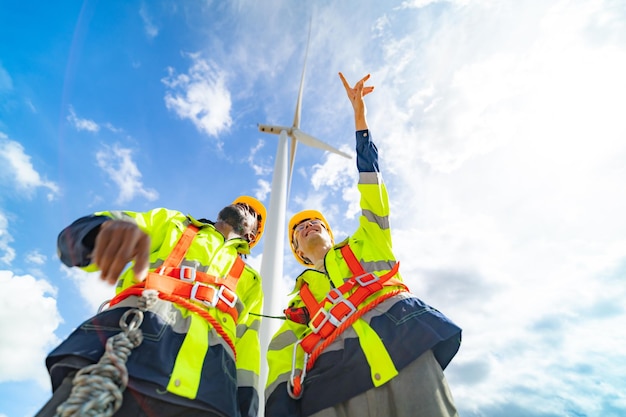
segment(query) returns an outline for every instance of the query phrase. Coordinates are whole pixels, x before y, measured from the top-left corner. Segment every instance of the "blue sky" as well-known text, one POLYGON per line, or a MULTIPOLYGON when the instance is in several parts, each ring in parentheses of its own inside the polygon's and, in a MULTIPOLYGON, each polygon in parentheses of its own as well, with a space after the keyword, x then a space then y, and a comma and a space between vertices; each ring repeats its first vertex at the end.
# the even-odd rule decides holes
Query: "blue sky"
MULTIPOLYGON (((353 154, 354 135, 351 108, 336 73, 342 71, 351 83, 369 72, 376 91, 367 98, 369 123, 381 153, 381 167, 390 192, 394 245, 405 281, 419 297, 444 312, 464 329, 464 342, 446 374, 462 417, 531 416, 622 416, 626 414, 626 329, 626 196, 626 124, 624 120, 626 85, 626 10, 620 0, 536 1, 493 0, 300 2, 286 1, 123 1, 0 2, 0 285, 0 417, 32 416, 51 394, 43 359, 49 351, 111 295, 112 289, 99 282, 97 275, 63 268, 55 255, 57 232, 78 217, 98 210, 121 209, 140 211, 162 206, 210 218, 239 194, 253 194, 268 204, 277 139, 257 131, 257 123, 292 124, 310 16, 313 22, 300 128, 337 148, 353 154)), ((355 162, 299 145, 287 215, 312 206, 325 212, 339 240, 355 229, 358 212, 355 162)), ((300 269, 285 246, 284 277, 272 277, 284 293, 300 269)), ((260 267, 263 241, 249 261, 260 267)))

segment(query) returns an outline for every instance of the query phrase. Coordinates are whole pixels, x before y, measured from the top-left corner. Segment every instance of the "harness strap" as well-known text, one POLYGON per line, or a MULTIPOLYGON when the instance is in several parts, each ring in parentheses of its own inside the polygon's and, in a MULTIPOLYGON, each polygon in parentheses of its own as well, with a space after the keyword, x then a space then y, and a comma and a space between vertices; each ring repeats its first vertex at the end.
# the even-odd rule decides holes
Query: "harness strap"
POLYGON ((145 289, 154 289, 162 293, 178 296, 188 300, 198 302, 207 307, 214 307, 230 315, 236 322, 239 314, 236 305, 238 298, 235 292, 231 290, 225 285, 209 285, 199 282, 185 282, 180 279, 152 273, 144 280, 145 289))
POLYGON ((179 265, 182 261, 190 246, 192 241, 199 230, 199 227, 194 225, 190 223, 185 230, 161 267, 159 271, 163 270, 169 267, 175 267, 179 265))
POLYGON ((347 264, 353 274, 365 274, 366 272, 362 265, 358 260, 351 249, 348 243, 341 248, 341 252, 343 257, 347 264))
POLYGON ((159 270, 159 273, 151 272, 149 274, 174 277, 187 282, 199 282, 204 284, 223 285, 233 291, 236 289, 237 283, 245 267, 245 262, 239 257, 237 257, 226 277, 217 277, 190 267, 184 266, 175 268, 171 267, 159 270))
MULTIPOLYGON (((308 370, 312 369, 316 360, 323 352, 336 338, 365 314, 384 301, 392 297, 408 290, 405 284, 393 277, 399 272, 399 262, 395 263, 391 270, 379 277, 373 273, 368 273, 358 260, 348 244, 341 248, 342 254, 353 276, 348 279, 339 287, 330 290, 321 302, 317 301, 306 282, 300 289, 300 296, 305 305, 302 309, 306 314, 311 313, 312 317, 309 324, 313 331, 295 344, 293 356, 292 374, 287 384, 287 390, 290 397, 297 400, 302 396, 304 379, 308 370), (303 368, 299 375, 295 375, 296 371, 295 358, 298 343, 305 352, 303 368), (368 297, 382 290, 384 286, 393 286, 401 287, 378 296, 365 305, 360 306, 368 297), (359 286, 348 298, 344 296, 356 286, 359 286), (332 304, 328 309, 324 308, 328 302, 332 304)), ((288 318, 292 316, 301 320, 304 314, 296 308, 284 310, 288 318)))
POLYGON ((344 245, 341 249, 344 259, 354 276, 348 279, 343 285, 328 292, 326 296, 321 302, 317 301, 306 283, 300 288, 300 295, 311 316, 309 326, 314 331, 302 339, 301 345, 305 352, 311 353, 316 345, 323 339, 325 339, 335 332, 337 328, 351 316, 361 310, 360 306, 367 298, 383 289, 384 286, 399 286, 408 291, 404 283, 392 277, 396 275, 399 269, 399 262, 396 262, 392 269, 385 274, 379 277, 373 273, 367 273, 348 245, 344 245), (358 287, 349 297, 344 296, 355 287, 358 287), (331 306, 327 310, 324 306, 331 302, 331 306))
POLYGON ((234 345, 217 321, 204 310, 190 301, 194 301, 206 307, 214 307, 231 316, 237 323, 239 312, 236 307, 238 297, 235 292, 238 281, 245 267, 245 262, 237 256, 226 277, 222 278, 205 273, 186 266, 179 267, 199 229, 196 225, 189 224, 164 262, 155 272, 149 272, 145 280, 127 288, 115 296, 109 303, 110 307, 133 295, 139 294, 145 289, 153 289, 158 291, 160 298, 173 302, 198 314, 211 323, 216 330, 231 346, 235 352, 234 345))
MULTIPOLYGON (((371 310, 384 301, 407 290, 404 289, 397 289, 390 292, 383 294, 370 302, 361 308, 340 325, 335 332, 331 333, 329 337, 323 340, 320 344, 313 348, 311 353, 305 352, 305 360, 303 369, 299 375, 294 375, 287 384, 287 389, 288 393, 292 398, 297 400, 301 398, 303 393, 303 382, 307 372, 311 370, 314 364, 317 359, 329 345, 333 343, 338 336, 349 327, 353 325, 358 319, 366 313, 371 310)), ((314 335, 310 333, 307 337, 314 335)), ((294 369, 291 373, 295 373, 294 369)))

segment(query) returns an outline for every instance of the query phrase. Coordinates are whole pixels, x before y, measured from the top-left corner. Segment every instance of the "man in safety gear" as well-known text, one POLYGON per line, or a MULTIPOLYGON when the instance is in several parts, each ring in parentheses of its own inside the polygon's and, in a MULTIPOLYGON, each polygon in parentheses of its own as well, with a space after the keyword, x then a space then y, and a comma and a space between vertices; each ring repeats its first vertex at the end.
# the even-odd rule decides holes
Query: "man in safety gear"
POLYGON ((351 87, 340 72, 340 77, 354 110, 361 213, 358 231, 342 242, 335 245, 331 228, 322 214, 314 210, 306 210, 295 215, 289 223, 289 237, 294 257, 308 268, 297 278, 295 288, 296 294, 285 311, 287 319, 272 339, 267 354, 269 369, 265 395, 266 402, 265 415, 273 417, 302 416, 327 417, 430 417, 458 415, 443 371, 458 350, 461 342, 461 330, 441 313, 421 301, 408 291, 398 272, 399 264, 392 252, 388 195, 379 170, 377 149, 372 140, 366 120, 366 109, 363 97, 373 91, 374 87, 364 86, 369 74, 351 87))
POLYGON ((51 377, 54 395, 37 416, 53 416, 61 403, 65 404, 72 388, 72 378, 75 372, 99 361, 104 352, 106 340, 120 332, 120 319, 125 312, 137 307, 145 289, 155 290, 158 297, 144 313, 141 329, 144 339, 131 352, 126 364, 129 377, 121 407, 113 416, 217 416, 222 417, 257 416, 259 400, 257 390, 260 368, 259 315, 262 308, 262 288, 260 275, 241 259, 260 241, 267 214, 262 203, 250 196, 241 196, 220 211, 215 222, 204 219, 197 220, 178 211, 159 208, 146 212, 113 211, 101 212, 78 219, 60 233, 58 240, 59 255, 64 265, 81 267, 88 271, 100 270, 102 279, 116 285, 116 295, 107 308, 82 324, 47 357, 46 363, 51 377), (124 269, 130 261, 133 268, 124 269))

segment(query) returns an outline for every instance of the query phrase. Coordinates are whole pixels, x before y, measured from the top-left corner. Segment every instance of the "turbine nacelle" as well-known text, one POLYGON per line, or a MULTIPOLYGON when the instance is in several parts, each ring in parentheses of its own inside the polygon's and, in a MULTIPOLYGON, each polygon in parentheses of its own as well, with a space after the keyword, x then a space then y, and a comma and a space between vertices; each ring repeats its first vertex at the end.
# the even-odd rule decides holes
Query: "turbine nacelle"
POLYGON ((280 134, 280 132, 284 130, 287 134, 291 136, 293 128, 294 127, 289 127, 272 125, 258 124, 258 130, 265 133, 280 134))
POLYGON ((337 149, 326 143, 302 131, 296 127, 290 127, 275 125, 258 124, 258 128, 260 132, 275 134, 279 135, 283 130, 292 140, 292 145, 295 145, 295 141, 298 141, 306 145, 334 153, 349 159, 351 159, 350 155, 337 149))

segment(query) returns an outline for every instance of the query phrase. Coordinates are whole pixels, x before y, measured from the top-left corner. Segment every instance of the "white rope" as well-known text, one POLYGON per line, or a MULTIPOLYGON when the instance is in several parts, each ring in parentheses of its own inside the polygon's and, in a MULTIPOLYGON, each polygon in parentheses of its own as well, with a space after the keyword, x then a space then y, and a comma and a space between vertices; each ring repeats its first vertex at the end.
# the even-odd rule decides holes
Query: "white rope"
POLYGON ((125 312, 120 319, 120 327, 123 331, 107 339, 105 351, 98 363, 85 367, 78 371, 73 380, 73 387, 70 395, 66 401, 57 408, 56 417, 110 417, 122 406, 123 393, 128 383, 128 372, 125 364, 133 349, 141 344, 143 336, 140 327, 143 320, 143 312, 152 306, 158 298, 158 293, 153 290, 145 290, 139 300, 139 309, 131 309, 125 312))

